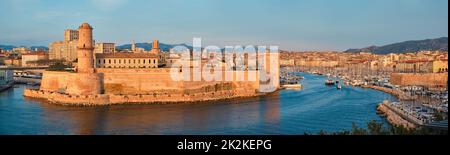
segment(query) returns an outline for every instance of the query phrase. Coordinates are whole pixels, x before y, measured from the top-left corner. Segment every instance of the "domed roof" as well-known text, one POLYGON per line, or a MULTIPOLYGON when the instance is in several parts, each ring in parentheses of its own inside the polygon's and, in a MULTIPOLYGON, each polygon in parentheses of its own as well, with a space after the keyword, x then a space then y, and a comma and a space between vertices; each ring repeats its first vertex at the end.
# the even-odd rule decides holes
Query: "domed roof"
POLYGON ((83 29, 92 29, 92 28, 88 23, 84 23, 78 28, 83 29))

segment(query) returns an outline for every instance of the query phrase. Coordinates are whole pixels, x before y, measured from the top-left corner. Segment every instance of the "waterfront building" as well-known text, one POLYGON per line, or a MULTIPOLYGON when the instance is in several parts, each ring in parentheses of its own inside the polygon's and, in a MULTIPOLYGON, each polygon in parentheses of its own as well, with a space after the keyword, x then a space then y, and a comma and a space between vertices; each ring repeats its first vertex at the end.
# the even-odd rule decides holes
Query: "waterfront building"
POLYGON ((295 60, 293 59, 289 59, 285 60, 280 60, 280 65, 283 66, 294 66, 295 64, 295 60))
POLYGON ((446 73, 392 73, 390 76, 390 83, 394 85, 403 86, 421 86, 429 88, 448 88, 448 74, 446 73))
POLYGON ((22 61, 20 57, 9 57, 11 58, 7 58, 4 60, 4 64, 7 66, 18 66, 18 67, 22 66, 22 61))
POLYGON ((62 60, 69 61, 71 62, 76 60, 77 58, 77 47, 76 47, 79 36, 79 32, 76 30, 65 30, 64 35, 64 39, 63 41, 59 41, 53 42, 49 44, 49 59, 52 60, 62 60))
POLYGON ((32 53, 22 54, 22 61, 21 63, 23 67, 36 67, 41 65, 40 61, 43 61, 48 60, 49 57, 47 53, 43 52, 34 52, 32 53))
POLYGON ((448 72, 448 60, 442 59, 444 60, 430 60, 422 59, 420 60, 405 60, 401 61, 396 64, 395 69, 397 72, 406 73, 437 73, 448 72))
POLYGON ((64 35, 64 41, 70 42, 71 41, 78 41, 79 35, 78 30, 74 30, 68 29, 69 30, 65 30, 64 35))
POLYGON ((158 55, 147 53, 117 53, 103 54, 97 53, 95 57, 96 57, 96 67, 99 68, 158 68, 159 60, 158 55))
POLYGON ((10 84, 12 81, 13 83, 14 78, 13 80, 13 71, 11 70, 0 70, 0 86, 10 84))
POLYGON ((30 48, 24 47, 16 47, 18 48, 13 48, 12 51, 12 53, 19 55, 25 54, 30 52, 32 50, 30 48))
POLYGON ((79 34, 78 30, 73 30, 69 29, 64 31, 64 39, 63 41, 59 41, 53 42, 49 44, 49 59, 52 60, 62 60, 69 61, 71 62, 76 60, 77 58, 77 50, 76 46, 79 38, 79 34))
POLYGON ((100 54, 104 53, 106 54, 111 53, 115 53, 116 47, 115 48, 115 43, 96 43, 95 46, 94 53, 100 53, 100 54))
POLYGON ((448 73, 448 59, 439 59, 441 60, 437 60, 433 61, 432 68, 432 72, 435 73, 448 73))

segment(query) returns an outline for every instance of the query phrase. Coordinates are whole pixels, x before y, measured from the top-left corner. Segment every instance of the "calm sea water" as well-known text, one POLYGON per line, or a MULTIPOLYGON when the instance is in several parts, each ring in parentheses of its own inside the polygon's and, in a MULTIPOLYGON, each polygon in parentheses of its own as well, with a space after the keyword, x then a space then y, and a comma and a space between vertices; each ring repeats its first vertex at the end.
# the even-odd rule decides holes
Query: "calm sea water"
POLYGON ((67 134, 149 134, 153 135, 192 134, 208 135, 223 134, 233 134, 244 135, 261 134, 265 135, 278 134, 294 135, 307 133, 316 133, 321 130, 330 131, 339 131, 352 128, 352 122, 364 128, 369 120, 385 121, 376 114, 376 105, 386 99, 392 99, 390 95, 378 91, 367 89, 348 87, 338 90, 334 87, 328 87, 323 84, 326 77, 300 73, 306 78, 302 82, 305 88, 301 91, 291 90, 284 90, 265 97, 215 103, 171 105, 136 105, 101 107, 70 107, 53 105, 41 100, 31 99, 22 97, 25 86, 17 86, 12 89, 0 93, 0 134, 10 134, 14 135, 21 134, 32 135, 50 134, 54 135, 67 134))

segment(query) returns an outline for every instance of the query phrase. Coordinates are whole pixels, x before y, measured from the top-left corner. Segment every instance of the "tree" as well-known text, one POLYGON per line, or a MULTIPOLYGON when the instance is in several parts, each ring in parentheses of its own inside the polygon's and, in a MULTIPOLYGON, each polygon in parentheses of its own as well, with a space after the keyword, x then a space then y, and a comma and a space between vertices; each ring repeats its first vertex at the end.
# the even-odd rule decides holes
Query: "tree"
POLYGON ((378 123, 377 121, 374 120, 370 121, 367 125, 369 134, 372 135, 386 135, 390 133, 384 128, 383 127, 383 123, 378 123))
POLYGON ((357 126, 354 122, 352 125, 352 135, 368 135, 367 131, 365 129, 357 127, 357 126))
POLYGON ((55 63, 49 66, 48 71, 66 71, 66 68, 71 68, 71 66, 67 65, 66 66, 63 62, 59 61, 60 62, 55 62, 55 63))

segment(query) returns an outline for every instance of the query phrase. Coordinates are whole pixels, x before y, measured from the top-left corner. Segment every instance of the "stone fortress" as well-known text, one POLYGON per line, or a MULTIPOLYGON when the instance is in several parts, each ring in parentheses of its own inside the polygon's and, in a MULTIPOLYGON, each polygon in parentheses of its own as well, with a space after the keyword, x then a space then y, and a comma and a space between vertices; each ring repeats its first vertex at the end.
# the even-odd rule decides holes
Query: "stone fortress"
MULTIPOLYGON (((234 70, 229 73, 224 73, 229 71, 222 71, 223 78, 226 75, 232 75, 232 80, 226 81, 206 81, 203 79, 199 81, 173 80, 171 76, 171 68, 157 67, 154 65, 160 63, 158 57, 159 50, 158 45, 158 40, 153 42, 154 49, 149 53, 116 53, 107 55, 101 54, 94 54, 93 29, 89 24, 85 23, 78 28, 79 37, 77 44, 77 49, 78 65, 75 72, 53 71, 44 71, 43 78, 39 89, 26 89, 23 96, 28 97, 45 99, 55 103, 69 105, 82 105, 86 106, 99 105, 128 104, 150 104, 211 101, 244 97, 250 97, 263 95, 269 92, 260 92, 262 85, 272 84, 277 90, 279 87, 279 66, 278 61, 270 61, 269 57, 275 57, 279 59, 278 53, 273 54, 266 51, 265 56, 264 70, 265 74, 274 74, 273 78, 263 81, 259 80, 263 69, 249 69, 241 71, 234 70), (136 63, 136 58, 141 62, 146 62, 151 66, 137 67, 123 67, 104 64, 115 62, 112 64, 131 63, 136 63), (255 80, 248 80, 250 75, 257 75, 255 80), (277 66, 275 70, 269 67, 270 62, 277 66), (244 80, 236 76, 243 75, 244 80)), ((196 74, 206 74, 190 67, 190 74, 191 78, 196 74)), ((186 70, 180 70, 181 73, 186 70)))

